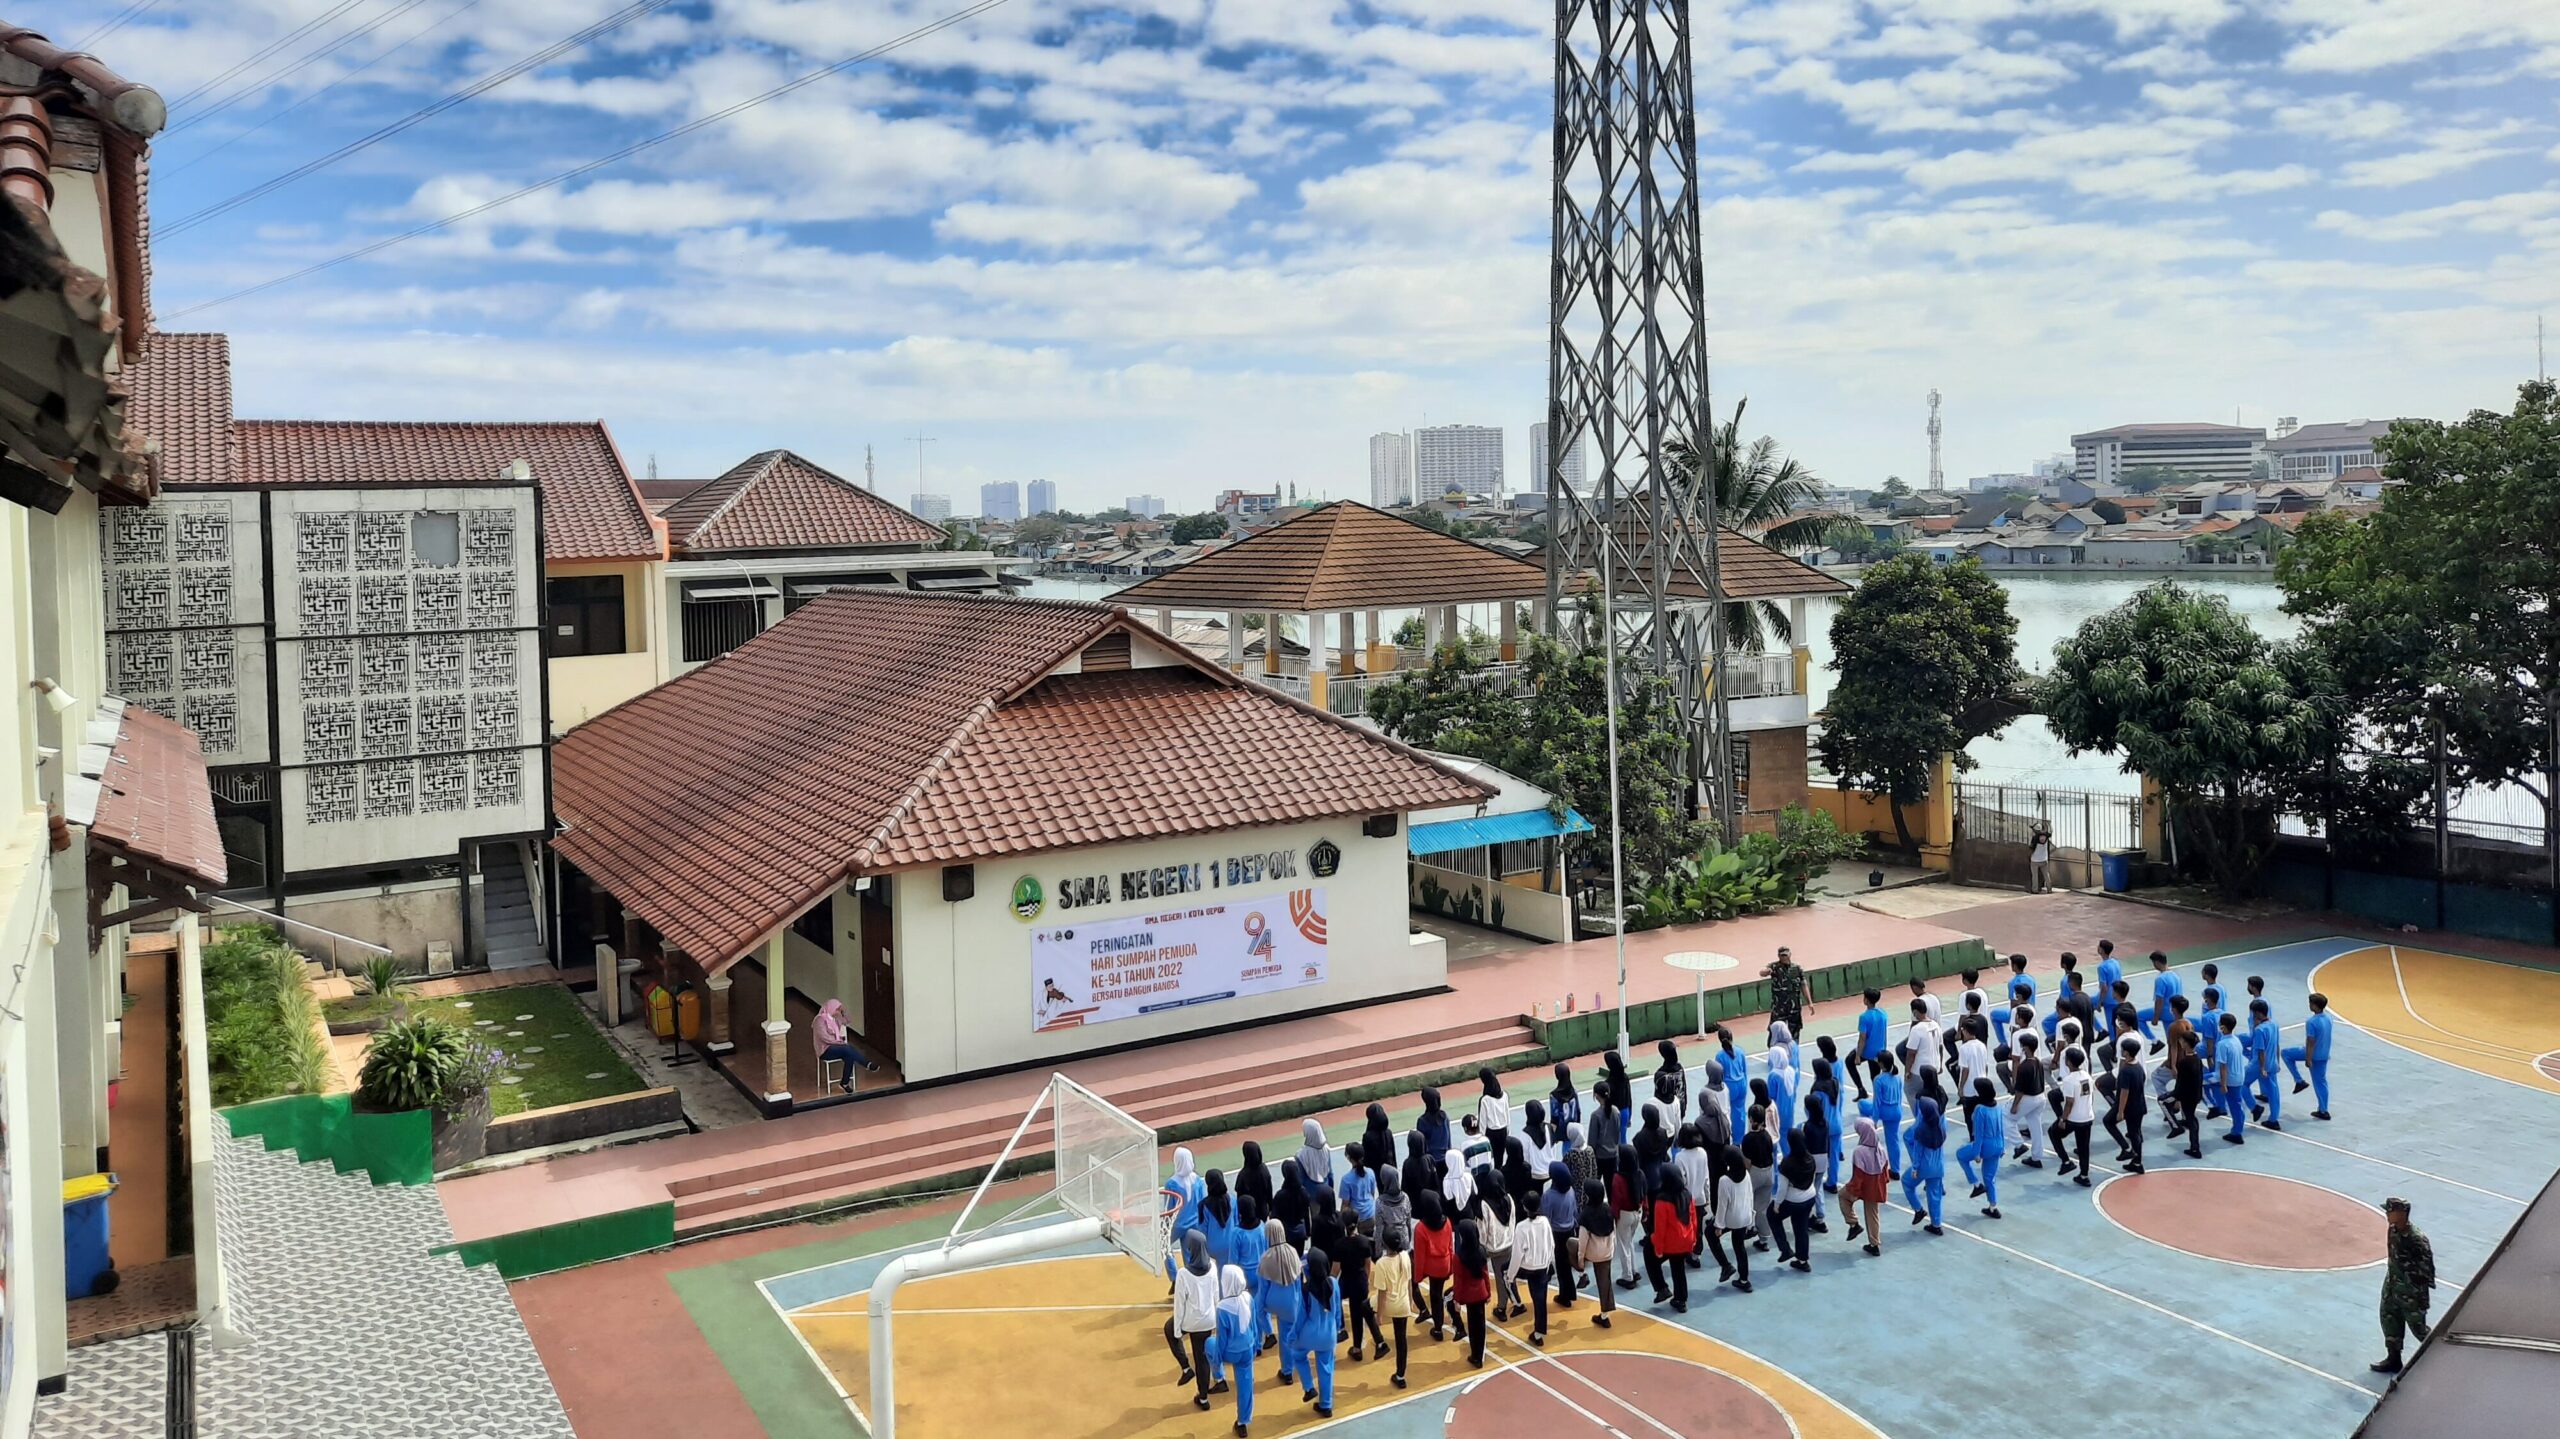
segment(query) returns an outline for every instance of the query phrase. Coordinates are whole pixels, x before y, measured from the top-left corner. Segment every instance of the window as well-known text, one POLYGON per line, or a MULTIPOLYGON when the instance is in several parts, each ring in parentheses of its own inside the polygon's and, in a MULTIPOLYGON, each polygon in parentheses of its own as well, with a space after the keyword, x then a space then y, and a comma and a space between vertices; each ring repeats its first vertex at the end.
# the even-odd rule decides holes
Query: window
POLYGON ((763 606, 761 600, 725 600, 699 601, 689 599, 683 606, 684 661, 700 663, 723 656, 760 634, 762 627, 763 606))
POLYGON ((623 576, 601 575, 551 579, 546 582, 550 654, 555 657, 623 654, 627 652, 623 576))
POLYGON ((833 952, 837 943, 833 910, 833 897, 829 896, 792 923, 791 931, 823 950, 833 952))
POLYGON ((460 563, 458 515, 450 512, 423 511, 413 515, 411 521, 411 538, 414 563, 420 567, 453 567, 460 563))

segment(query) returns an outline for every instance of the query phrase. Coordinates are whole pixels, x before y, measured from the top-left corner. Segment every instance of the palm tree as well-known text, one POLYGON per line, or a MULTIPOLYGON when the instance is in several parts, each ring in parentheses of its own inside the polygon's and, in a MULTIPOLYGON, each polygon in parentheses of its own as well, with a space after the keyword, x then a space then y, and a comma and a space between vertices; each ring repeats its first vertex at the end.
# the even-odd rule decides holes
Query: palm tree
MULTIPOLYGON (((1748 398, 1736 403, 1731 419, 1711 432, 1711 455, 1701 458, 1690 440, 1681 437, 1666 443, 1666 461, 1711 476, 1717 523, 1750 534, 1780 551, 1801 552, 1822 545, 1834 517, 1817 513, 1823 499, 1820 478, 1797 459, 1783 455, 1774 439, 1763 434, 1744 446, 1739 433, 1748 398)), ((1757 652, 1770 640, 1791 645, 1794 639, 1786 611, 1772 601, 1730 603, 1726 616, 1727 643, 1738 651, 1757 652)))

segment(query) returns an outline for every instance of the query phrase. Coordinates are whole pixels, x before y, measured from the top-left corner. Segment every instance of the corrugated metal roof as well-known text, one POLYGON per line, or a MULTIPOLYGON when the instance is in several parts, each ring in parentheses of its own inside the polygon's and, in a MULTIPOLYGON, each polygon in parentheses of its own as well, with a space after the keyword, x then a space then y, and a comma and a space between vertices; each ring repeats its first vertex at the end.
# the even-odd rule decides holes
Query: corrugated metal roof
POLYGON ((1413 825, 1408 828, 1408 853, 1418 856, 1592 831, 1593 825, 1570 807, 1561 822, 1543 809, 1413 825))

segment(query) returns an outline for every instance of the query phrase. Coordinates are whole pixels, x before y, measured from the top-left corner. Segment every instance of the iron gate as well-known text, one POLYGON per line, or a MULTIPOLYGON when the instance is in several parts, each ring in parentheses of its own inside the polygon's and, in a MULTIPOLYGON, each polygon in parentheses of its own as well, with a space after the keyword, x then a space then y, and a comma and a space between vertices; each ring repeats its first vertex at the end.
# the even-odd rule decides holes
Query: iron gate
POLYGON ((2139 795, 1959 782, 1953 787, 1956 807, 1953 874, 1957 882, 2026 888, 2030 881, 2029 859, 2035 830, 2040 823, 2049 831, 2052 863, 2048 882, 2055 888, 2097 889, 2102 884, 2101 858, 2109 852, 2140 850, 2142 842, 2142 804, 2139 795))

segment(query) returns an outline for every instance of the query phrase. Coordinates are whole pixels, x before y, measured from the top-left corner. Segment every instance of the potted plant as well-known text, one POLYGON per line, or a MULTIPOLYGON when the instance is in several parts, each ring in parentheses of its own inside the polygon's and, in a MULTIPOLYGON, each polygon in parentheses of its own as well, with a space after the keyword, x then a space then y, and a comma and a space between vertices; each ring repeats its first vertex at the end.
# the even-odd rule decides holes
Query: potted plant
POLYGON ((398 991, 404 975, 398 960, 388 955, 370 957, 362 967, 349 976, 357 992, 347 1000, 331 1000, 326 1008, 327 1026, 333 1037, 373 1033, 390 1020, 408 1013, 398 991))
POLYGON ((368 1112, 428 1111, 433 1125, 433 1166, 439 1172, 475 1161, 485 1152, 486 1129, 492 1113, 489 1086, 501 1062, 495 1052, 475 1040, 467 1030, 432 1014, 390 1020, 372 1034, 359 1074, 355 1103, 368 1112))

